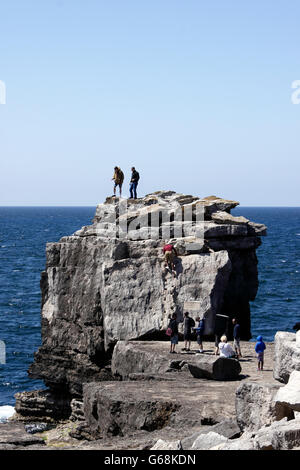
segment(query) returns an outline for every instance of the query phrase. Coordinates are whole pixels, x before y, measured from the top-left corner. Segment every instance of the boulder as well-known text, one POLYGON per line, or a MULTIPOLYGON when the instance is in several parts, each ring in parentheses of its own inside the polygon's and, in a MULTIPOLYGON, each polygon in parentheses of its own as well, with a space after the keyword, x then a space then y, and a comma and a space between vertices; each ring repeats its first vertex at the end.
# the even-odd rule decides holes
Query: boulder
POLYGON ((252 382, 244 382, 236 389, 236 419, 241 431, 255 431, 259 429, 263 426, 269 425, 273 422, 281 419, 285 417, 292 419, 294 416, 290 409, 286 406, 277 402, 275 398, 277 393, 281 386, 273 384, 260 384, 252 382))
POLYGON ((215 432, 212 431, 205 434, 200 434, 192 445, 191 450, 208 450, 221 444, 229 443, 228 442, 229 440, 225 437, 215 432))
POLYGON ((162 450, 166 451, 171 450, 182 450, 181 440, 171 441, 165 441, 161 439, 160 438, 150 450, 162 450))
MULTIPOLYGON (((201 428, 201 431, 193 433, 194 434, 184 437, 181 442, 183 450, 191 450, 194 443, 198 437, 211 432, 215 433, 219 435, 223 436, 228 439, 234 439, 240 436, 241 432, 236 422, 236 420, 232 419, 225 419, 219 423, 212 425, 208 425, 205 430, 201 428)), ((223 441, 226 442, 228 441, 223 441)))
POLYGON ((159 397, 154 398, 149 387, 142 387, 140 381, 136 386, 136 382, 131 382, 120 385, 116 388, 114 383, 106 382, 100 386, 96 383, 92 383, 84 385, 84 409, 85 419, 90 431, 91 435, 96 438, 104 435, 117 436, 123 436, 135 430, 140 430, 153 431, 162 428, 168 424, 172 415, 178 408, 178 404, 169 398, 159 397), (143 388, 143 394, 136 392, 143 388))
POLYGON ((237 359, 231 358, 226 358, 215 356, 211 356, 201 355, 196 357, 198 358, 188 363, 189 370, 194 377, 199 379, 204 378, 208 379, 221 381, 228 380, 236 380, 241 372, 241 367, 240 363, 237 359))
POLYGON ((289 408, 294 411, 300 412, 300 371, 293 370, 289 378, 288 384, 280 388, 275 396, 275 400, 278 405, 283 405, 289 408))
POLYGON ((293 370, 300 371, 300 346, 298 342, 300 338, 300 331, 296 332, 298 333, 280 332, 280 331, 276 333, 274 340, 275 342, 274 363, 273 374, 275 379, 281 382, 287 383, 291 374, 293 370))
POLYGON ((119 341, 114 348, 111 365, 112 373, 117 376, 120 376, 124 379, 142 374, 144 378, 146 374, 158 376, 167 372, 171 368, 171 363, 173 359, 172 355, 167 355, 163 350, 151 347, 151 343, 132 341, 134 342, 124 341, 119 341))
POLYGON ((129 381, 94 383, 85 384, 83 388, 83 396, 85 423, 93 439, 105 436, 122 436, 142 431, 156 431, 163 430, 163 435, 155 434, 165 440, 169 440, 168 436, 174 440, 176 436, 190 436, 202 429, 208 423, 212 423, 212 416, 215 423, 230 419, 234 413, 234 399, 224 402, 224 394, 234 397, 234 386, 232 382, 223 383, 212 385, 212 381, 205 381, 201 384, 188 375, 184 375, 181 379, 175 371, 173 380, 129 381))
POLYGON ((281 420, 270 424, 270 425, 261 427, 257 432, 253 433, 246 432, 241 438, 230 441, 220 446, 218 450, 275 450, 288 450, 298 448, 300 445, 300 419, 294 419, 289 421, 285 418, 281 420))

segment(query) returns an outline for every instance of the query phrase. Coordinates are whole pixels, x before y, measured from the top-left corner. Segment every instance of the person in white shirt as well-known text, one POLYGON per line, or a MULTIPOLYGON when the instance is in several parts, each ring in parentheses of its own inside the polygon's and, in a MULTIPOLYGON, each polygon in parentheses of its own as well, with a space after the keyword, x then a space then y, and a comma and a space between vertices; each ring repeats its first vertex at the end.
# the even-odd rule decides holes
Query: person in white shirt
POLYGON ((223 335, 219 344, 220 357, 223 357, 230 358, 235 356, 235 353, 233 349, 229 343, 227 343, 227 337, 224 335, 223 335))

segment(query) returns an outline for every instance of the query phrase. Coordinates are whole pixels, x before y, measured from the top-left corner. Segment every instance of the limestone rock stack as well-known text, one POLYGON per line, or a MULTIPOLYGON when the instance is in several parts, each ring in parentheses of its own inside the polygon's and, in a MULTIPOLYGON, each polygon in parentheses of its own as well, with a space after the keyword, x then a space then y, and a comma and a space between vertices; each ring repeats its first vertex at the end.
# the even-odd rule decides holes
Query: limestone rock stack
POLYGON ((42 379, 51 390, 65 392, 75 396, 81 396, 83 383, 102 380, 103 368, 118 340, 164 339, 169 315, 175 311, 178 320, 182 319, 185 302, 195 301, 199 303, 199 314, 207 317, 205 334, 209 336, 214 334, 216 315, 239 316, 243 339, 250 339, 251 333, 249 301, 255 298, 258 286, 256 249, 261 243, 260 237, 266 234, 266 227, 261 224, 256 224, 242 217, 235 217, 229 212, 239 203, 212 196, 201 199, 194 196, 179 194, 172 191, 160 191, 136 200, 109 198, 97 207, 93 223, 54 243, 48 243, 46 250, 47 259, 46 268, 41 277, 42 305, 41 321, 42 327, 42 344, 29 371, 31 377, 42 379), (175 242, 179 255, 176 266, 177 277, 165 270, 162 248, 166 240, 175 242))

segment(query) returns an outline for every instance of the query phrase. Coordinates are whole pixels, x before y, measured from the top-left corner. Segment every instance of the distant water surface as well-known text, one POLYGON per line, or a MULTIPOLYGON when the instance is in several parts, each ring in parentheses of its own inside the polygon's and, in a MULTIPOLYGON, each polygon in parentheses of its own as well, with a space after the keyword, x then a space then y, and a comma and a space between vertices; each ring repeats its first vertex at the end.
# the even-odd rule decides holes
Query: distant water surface
MULTIPOLYGON (((83 226, 90 224, 95 212, 95 207, 0 207, 0 339, 6 343, 6 365, 0 365, 0 405, 14 405, 14 393, 22 391, 44 388, 44 383, 28 379, 27 370, 33 359, 33 354, 41 344, 40 325, 40 273, 45 267, 45 246, 47 242, 58 241, 62 236, 69 235, 83 226)), ((300 276, 300 208, 257 208, 239 207, 232 211, 232 215, 242 215, 253 221, 268 225, 268 236, 262 238, 262 246, 257 249, 260 287, 256 299, 251 303, 252 317, 252 330, 253 338, 262 333, 266 341, 272 341, 277 330, 293 331, 292 327, 295 322, 300 320, 300 302, 299 298, 300 276)))
POLYGON ((259 282, 259 288, 255 301, 251 302, 252 335, 255 339, 259 333, 268 341, 272 341, 277 330, 295 332, 292 328, 295 323, 300 320, 300 208, 281 208, 272 207, 262 208, 238 207, 232 211, 232 215, 242 215, 255 222, 264 223, 268 228, 267 236, 262 238, 262 245, 257 249, 259 282))

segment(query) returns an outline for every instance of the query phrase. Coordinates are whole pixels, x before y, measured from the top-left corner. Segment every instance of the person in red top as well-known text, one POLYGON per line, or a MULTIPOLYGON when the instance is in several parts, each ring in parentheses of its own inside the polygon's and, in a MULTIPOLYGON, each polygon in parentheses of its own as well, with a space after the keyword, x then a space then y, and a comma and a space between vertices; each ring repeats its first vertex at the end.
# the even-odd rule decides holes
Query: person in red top
POLYGON ((169 243, 164 245, 163 250, 165 261, 165 266, 170 268, 170 269, 176 276, 176 270, 174 260, 175 260, 175 256, 178 256, 175 247, 174 248, 173 244, 169 243))

